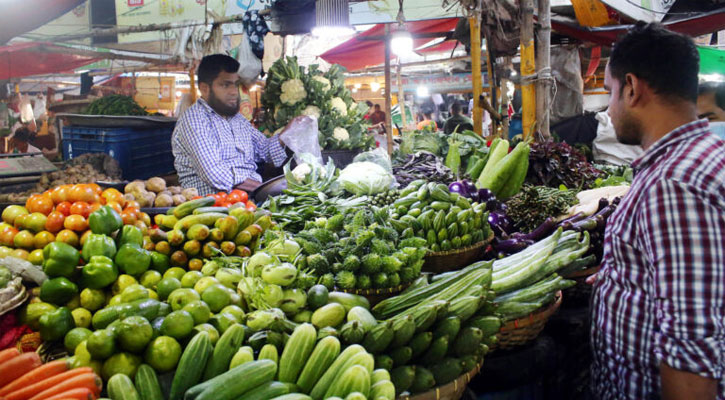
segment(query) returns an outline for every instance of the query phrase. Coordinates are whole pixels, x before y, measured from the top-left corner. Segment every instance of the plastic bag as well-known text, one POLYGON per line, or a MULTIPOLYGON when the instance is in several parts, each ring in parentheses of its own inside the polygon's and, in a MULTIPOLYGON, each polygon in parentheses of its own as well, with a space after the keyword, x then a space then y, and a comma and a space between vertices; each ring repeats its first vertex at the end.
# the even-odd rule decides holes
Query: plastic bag
POLYGON ((21 120, 24 123, 28 123, 34 120, 34 115, 30 97, 26 95, 21 95, 21 99, 19 105, 21 120))
POLYGON ((241 64, 238 73, 245 87, 250 87, 256 83, 257 78, 260 74, 262 70, 262 63, 260 59, 256 57, 253 52, 247 36, 243 35, 242 40, 238 48, 237 61, 241 64))
POLYGON ((318 126, 317 119, 313 116, 299 116, 294 118, 280 135, 282 142, 291 150, 295 153, 295 158, 298 164, 303 162, 298 155, 308 153, 314 156, 322 164, 323 162, 318 137, 318 126))
POLYGON ((379 165, 385 169, 388 173, 393 174, 392 164, 387 152, 384 148, 378 147, 379 148, 359 154, 353 158, 353 163, 359 162, 363 162, 368 161, 379 165))
POLYGON ((42 95, 38 95, 35 99, 35 104, 33 108, 33 112, 35 119, 42 119, 41 117, 45 116, 46 112, 46 101, 45 96, 41 94, 42 95))

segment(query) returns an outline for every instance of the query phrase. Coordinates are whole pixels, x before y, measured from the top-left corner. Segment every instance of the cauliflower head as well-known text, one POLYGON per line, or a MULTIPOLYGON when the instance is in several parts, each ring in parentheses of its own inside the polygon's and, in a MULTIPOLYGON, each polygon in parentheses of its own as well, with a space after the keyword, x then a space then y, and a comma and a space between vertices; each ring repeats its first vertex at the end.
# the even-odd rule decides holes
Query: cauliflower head
POLYGON ((284 104, 293 105, 304 99, 307 95, 303 82, 299 79, 292 79, 284 82, 281 86, 282 93, 281 94, 280 99, 284 104))
POLYGON ((299 165, 292 170, 292 174, 297 181, 298 182, 303 182, 307 175, 312 172, 312 169, 310 165, 306 163, 304 163, 299 165))
POLYGON ((302 111, 301 115, 312 116, 313 116, 318 119, 319 119, 321 111, 318 106, 310 105, 309 105, 302 111))
POLYGON ((343 99, 339 97, 334 97, 330 102, 331 107, 342 115, 344 116, 347 115, 347 106, 343 99))
POLYGON ((331 87, 331 83, 330 80, 322 76, 314 76, 312 79, 322 84, 324 92, 325 91, 329 91, 331 87))
POLYGON ((341 141, 345 141, 349 139, 349 135, 348 131, 344 128, 340 127, 335 127, 333 133, 333 137, 338 140, 341 141))

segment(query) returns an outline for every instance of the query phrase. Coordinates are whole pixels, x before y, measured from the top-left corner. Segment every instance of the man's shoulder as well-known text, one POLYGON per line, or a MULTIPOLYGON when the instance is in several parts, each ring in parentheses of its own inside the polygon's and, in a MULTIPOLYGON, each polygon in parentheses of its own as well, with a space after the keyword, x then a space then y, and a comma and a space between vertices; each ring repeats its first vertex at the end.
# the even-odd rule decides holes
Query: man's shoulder
POLYGON ((709 191, 725 191, 725 141, 720 140, 713 133, 708 133, 683 141, 672 147, 660 161, 656 164, 655 179, 671 180, 690 187, 695 187, 709 191))

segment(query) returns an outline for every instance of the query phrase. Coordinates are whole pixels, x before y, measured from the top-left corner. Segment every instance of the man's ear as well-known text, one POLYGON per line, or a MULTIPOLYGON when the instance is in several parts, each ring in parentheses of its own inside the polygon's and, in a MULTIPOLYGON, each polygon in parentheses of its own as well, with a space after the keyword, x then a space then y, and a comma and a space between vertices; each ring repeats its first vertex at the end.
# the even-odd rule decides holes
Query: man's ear
POLYGON ((211 89, 210 85, 207 83, 203 82, 199 82, 198 86, 201 93, 203 97, 207 98, 211 89))
POLYGON ((648 89, 645 82, 633 74, 629 73, 625 75, 625 82, 623 82, 623 97, 625 101, 631 107, 641 104, 645 96, 644 91, 648 89))

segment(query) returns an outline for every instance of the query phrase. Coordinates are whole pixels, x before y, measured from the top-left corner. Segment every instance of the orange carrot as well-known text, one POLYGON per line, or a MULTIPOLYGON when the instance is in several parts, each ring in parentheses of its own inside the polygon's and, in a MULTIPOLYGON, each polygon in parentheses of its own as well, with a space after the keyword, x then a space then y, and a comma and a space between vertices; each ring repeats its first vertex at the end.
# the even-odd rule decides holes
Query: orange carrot
POLYGON ((20 351, 17 348, 13 347, 0 351, 0 364, 1 364, 19 355, 20 355, 20 351))
POLYGON ((94 373, 86 373, 84 374, 78 375, 49 388, 42 392, 30 398, 30 400, 43 400, 64 392, 72 389, 83 388, 87 388, 97 395, 100 394, 100 390, 102 383, 99 377, 94 373))
POLYGON ((95 400, 96 398, 92 390, 84 387, 69 390, 58 394, 44 399, 45 400, 95 400))
POLYGON ((80 368, 73 369, 32 384, 5 395, 4 400, 26 400, 60 383, 82 374, 94 372, 91 367, 82 367, 80 368))
POLYGON ((67 361, 66 359, 60 359, 45 364, 28 372, 0 389, 0 396, 2 396, 24 387, 28 386, 64 372, 68 370, 67 361))
POLYGON ((0 387, 3 387, 14 380, 35 368, 39 367, 42 363, 38 354, 34 352, 27 352, 29 353, 24 353, 12 358, 4 363, 0 364, 0 387))

